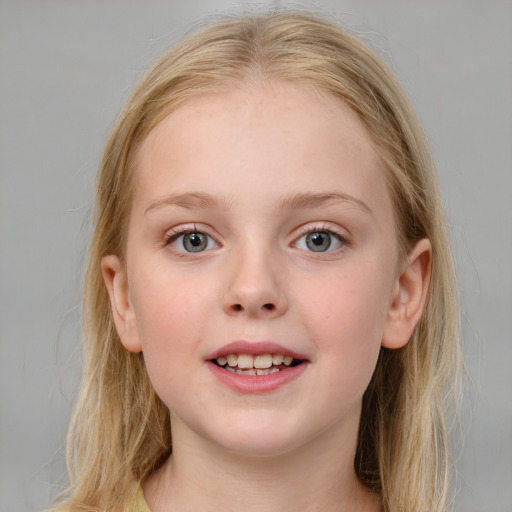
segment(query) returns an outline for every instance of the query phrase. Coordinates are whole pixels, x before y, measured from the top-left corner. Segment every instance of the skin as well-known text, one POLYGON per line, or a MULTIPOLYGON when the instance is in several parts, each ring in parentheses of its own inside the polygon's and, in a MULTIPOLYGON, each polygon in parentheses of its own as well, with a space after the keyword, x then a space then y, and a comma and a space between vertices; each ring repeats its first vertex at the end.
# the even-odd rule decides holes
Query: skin
POLYGON ((143 352, 151 382, 171 413, 173 456, 143 486, 151 511, 233 510, 380 511, 380 498, 363 487, 356 478, 353 467, 362 397, 371 377, 381 346, 398 349, 408 342, 424 305, 430 270, 430 244, 420 240, 405 262, 399 260, 393 208, 382 166, 361 123, 349 109, 335 99, 295 85, 268 82, 195 97, 165 118, 147 137, 138 155, 135 186, 125 258, 110 254, 102 260, 102 270, 111 299, 114 319, 123 346, 131 352, 143 352), (272 392, 250 394, 237 392, 218 380, 207 365, 208 354, 235 340, 272 341, 305 356, 307 366, 300 376, 272 392), (206 250, 195 253, 185 251, 180 229, 208 234, 206 250), (328 232, 332 243, 327 252, 313 252, 306 242, 307 233, 328 232))

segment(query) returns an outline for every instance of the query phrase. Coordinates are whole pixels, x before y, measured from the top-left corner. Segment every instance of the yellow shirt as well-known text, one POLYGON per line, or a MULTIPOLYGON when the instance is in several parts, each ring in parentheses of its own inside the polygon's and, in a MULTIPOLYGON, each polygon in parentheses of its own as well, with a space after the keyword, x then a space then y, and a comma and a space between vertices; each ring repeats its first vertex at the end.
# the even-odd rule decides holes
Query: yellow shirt
POLYGON ((126 512, 151 512, 144 497, 143 492, 141 487, 139 487, 137 493, 133 502, 126 512))

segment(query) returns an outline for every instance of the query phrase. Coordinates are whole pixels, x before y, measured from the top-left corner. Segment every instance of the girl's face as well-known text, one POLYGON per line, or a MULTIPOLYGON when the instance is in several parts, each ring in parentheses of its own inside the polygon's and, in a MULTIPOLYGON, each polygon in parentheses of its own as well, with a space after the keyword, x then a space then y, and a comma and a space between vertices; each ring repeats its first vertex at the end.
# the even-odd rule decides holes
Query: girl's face
POLYGON ((129 351, 143 351, 148 372, 156 391, 170 409, 174 442, 185 439, 211 443, 233 452, 257 455, 282 454, 322 439, 351 439, 355 445, 362 397, 374 369, 381 345, 393 348, 406 344, 421 311, 428 274, 429 248, 425 242, 411 257, 409 266, 399 262, 393 208, 383 168, 362 126, 353 113, 340 102, 295 85, 276 83, 259 87, 251 86, 195 97, 168 116, 150 134, 139 152, 125 262, 112 255, 103 259, 102 268, 112 301, 114 317, 122 342, 129 351))

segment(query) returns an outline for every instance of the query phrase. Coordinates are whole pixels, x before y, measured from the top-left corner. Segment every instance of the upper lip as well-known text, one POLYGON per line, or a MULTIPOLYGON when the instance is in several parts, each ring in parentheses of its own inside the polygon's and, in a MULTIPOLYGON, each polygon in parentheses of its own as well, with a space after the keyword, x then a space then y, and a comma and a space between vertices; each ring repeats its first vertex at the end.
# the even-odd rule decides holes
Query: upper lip
POLYGON ((277 343, 269 341, 253 341, 239 340, 230 343, 216 350, 207 356, 207 360, 212 360, 224 356, 224 357, 230 354, 248 354, 253 355, 272 354, 276 354, 293 357, 295 359, 299 359, 304 360, 308 358, 305 355, 295 352, 277 343))

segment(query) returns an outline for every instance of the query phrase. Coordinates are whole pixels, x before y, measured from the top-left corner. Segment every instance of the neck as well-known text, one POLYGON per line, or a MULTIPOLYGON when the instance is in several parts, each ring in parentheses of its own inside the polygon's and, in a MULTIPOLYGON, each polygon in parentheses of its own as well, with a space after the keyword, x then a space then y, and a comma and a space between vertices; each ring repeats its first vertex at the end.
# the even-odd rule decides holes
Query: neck
POLYGON ((201 510, 205 512, 222 510, 252 512, 258 511, 275 512, 285 510, 300 510, 304 512, 379 512, 380 508, 380 497, 363 486, 355 474, 353 467, 355 443, 340 442, 326 434, 323 439, 318 439, 301 448, 281 455, 260 457, 231 453, 200 438, 175 440, 173 454, 159 471, 150 477, 143 486, 146 499, 152 512, 201 510))

